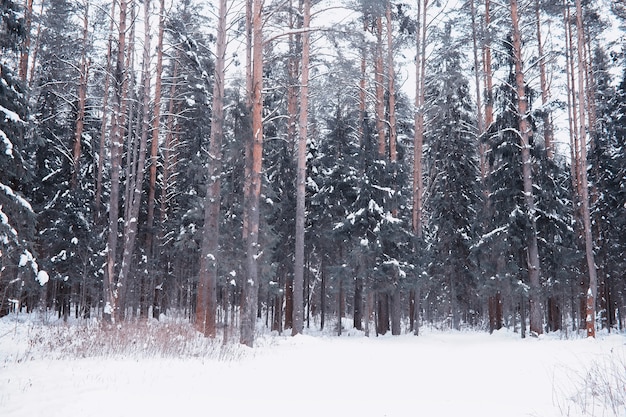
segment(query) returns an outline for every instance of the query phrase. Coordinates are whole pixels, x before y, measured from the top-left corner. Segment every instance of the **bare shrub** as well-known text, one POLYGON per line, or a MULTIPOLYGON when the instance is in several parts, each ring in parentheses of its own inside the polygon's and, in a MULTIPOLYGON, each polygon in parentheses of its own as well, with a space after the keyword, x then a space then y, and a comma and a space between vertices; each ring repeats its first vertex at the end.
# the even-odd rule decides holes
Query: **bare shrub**
POLYGON ((186 321, 174 322, 160 322, 155 320, 126 321, 121 325, 106 325, 96 321, 88 321, 69 324, 41 324, 29 334, 29 354, 33 360, 38 357, 61 359, 98 357, 133 357, 202 358, 222 360, 236 360, 245 354, 246 350, 236 344, 222 343, 221 339, 209 339, 196 332, 192 325, 186 321))
POLYGON ((626 416, 626 358, 623 352, 619 353, 611 349, 611 352, 595 359, 582 371, 566 370, 564 378, 558 378, 562 381, 559 386, 554 386, 555 401, 564 416, 626 416))

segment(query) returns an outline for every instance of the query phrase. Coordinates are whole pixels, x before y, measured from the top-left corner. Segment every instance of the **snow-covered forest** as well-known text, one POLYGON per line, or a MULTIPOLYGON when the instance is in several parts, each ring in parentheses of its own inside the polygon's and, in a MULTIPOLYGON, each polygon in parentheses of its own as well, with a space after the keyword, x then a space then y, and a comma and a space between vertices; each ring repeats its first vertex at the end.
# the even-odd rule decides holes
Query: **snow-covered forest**
POLYGON ((469 0, 461 1, 322 0, 2 0, 0 48, 0 315, 36 312, 67 321, 96 320, 121 326, 142 319, 182 318, 205 336, 254 345, 259 326, 278 333, 362 331, 366 336, 420 332, 420 328, 498 330, 504 327, 522 337, 557 332, 594 336, 597 330, 623 332, 626 316, 626 6, 622 0, 469 0))

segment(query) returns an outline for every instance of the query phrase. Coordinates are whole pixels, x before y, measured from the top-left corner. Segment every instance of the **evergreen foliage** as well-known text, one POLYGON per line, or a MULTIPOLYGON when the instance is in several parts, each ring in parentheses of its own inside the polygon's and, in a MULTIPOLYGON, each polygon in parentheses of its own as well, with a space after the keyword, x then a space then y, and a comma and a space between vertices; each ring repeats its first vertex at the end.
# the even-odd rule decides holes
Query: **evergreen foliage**
POLYGON ((477 232, 477 210, 479 203, 478 176, 478 157, 476 153, 475 125, 470 98, 468 81, 463 74, 459 49, 453 47, 449 23, 442 35, 443 47, 433 59, 431 66, 432 77, 429 83, 428 100, 430 104, 429 116, 434 127, 427 136, 428 148, 426 157, 429 168, 428 176, 430 180, 426 206, 430 248, 432 259, 429 270, 434 292, 442 297, 438 304, 449 304, 454 328, 459 330, 461 321, 460 314, 464 314, 464 322, 471 321, 470 312, 475 309, 477 302, 475 295, 477 288, 475 267, 470 256, 477 232))
POLYGON ((34 259, 35 213, 26 197, 33 180, 28 163, 28 148, 26 136, 28 126, 29 114, 27 99, 27 91, 15 72, 15 62, 10 59, 18 51, 24 36, 23 18, 17 4, 11 0, 5 0, 0 3, 0 164, 0 316, 5 315, 10 307, 24 304, 31 310, 38 300, 38 285, 34 279, 38 271, 38 266, 34 259))
MULTIPOLYGON (((301 5, 265 1, 261 15, 263 38, 262 123, 253 101, 243 57, 247 39, 245 11, 230 9, 228 37, 234 55, 227 57, 220 183, 219 247, 216 251, 218 320, 225 336, 245 305, 254 315, 254 306, 246 304, 249 271, 258 269, 256 315, 277 332, 291 325, 296 245, 297 142, 301 91, 308 91, 307 168, 305 208, 304 311, 321 328, 331 319, 340 335, 348 317, 358 330, 399 333, 404 321, 422 320, 457 329, 489 322, 490 331, 503 325, 524 331, 530 302, 528 241, 536 233, 541 269, 538 302, 544 306, 544 325, 550 331, 583 326, 587 257, 598 265, 598 317, 607 328, 623 326, 626 292, 622 271, 626 266, 626 78, 623 51, 607 52, 601 39, 610 22, 590 2, 583 2, 584 39, 589 39, 590 62, 577 62, 576 9, 553 0, 520 4, 523 71, 516 79, 510 22, 504 6, 477 4, 471 25, 484 25, 489 10, 491 26, 471 31, 475 45, 468 44, 470 19, 457 12, 428 23, 430 12, 450 10, 442 2, 417 2, 428 18, 415 20, 416 5, 361 0, 341 3, 355 11, 330 30, 311 30, 312 52, 307 90, 301 88, 302 61, 301 5), (564 130, 555 118, 554 148, 544 150, 548 129, 535 129, 533 116, 546 125, 567 101, 554 91, 540 110, 533 102, 543 84, 536 76, 542 62, 547 65, 549 79, 578 91, 578 76, 589 89, 583 111, 578 108, 578 93, 568 97, 572 119, 582 112, 590 136, 583 138, 572 120, 571 155, 563 147, 564 130), (535 17, 552 19, 554 33, 570 25, 567 57, 579 73, 567 80, 537 56, 535 17), (517 81, 525 78, 532 174, 532 194, 524 177, 520 144, 517 81), (246 247, 258 237, 247 227, 244 197, 253 173, 260 178, 258 246, 246 247), (588 257, 583 225, 579 166, 588 166, 594 252, 588 257), (417 50, 427 65, 419 67, 415 109, 406 86, 413 83, 409 62, 417 50), (422 163, 423 188, 411 203, 414 186, 408 172, 422 163), (263 132, 262 158, 252 128, 252 113, 263 132), (589 160, 578 162, 580 143, 588 144, 589 160), (419 206, 422 211, 415 231, 410 227, 419 206), (255 150, 254 172, 249 165, 252 146, 255 150), (621 66, 621 80, 610 76, 621 66), (488 49, 495 59, 489 66, 486 53, 488 49)), ((164 11, 163 79, 158 120, 154 102, 137 83, 141 36, 143 3, 128 4, 126 44, 115 41, 120 15, 101 8, 66 0, 50 0, 30 16, 12 0, 2 0, 0 18, 0 315, 19 303, 30 310, 38 304, 63 316, 101 316, 106 248, 106 223, 111 173, 120 174, 120 197, 113 203, 121 223, 137 222, 137 241, 131 255, 119 250, 109 266, 113 274, 130 265, 123 282, 128 317, 180 313, 193 320, 205 216, 211 143, 215 37, 212 11, 196 0, 185 0, 164 11), (134 173, 139 137, 157 140, 156 171, 134 173), (78 163, 73 160, 82 104, 79 97, 83 52, 90 67, 78 163), (111 23, 111 67, 127 68, 128 73, 110 73, 105 109, 102 56, 96 48, 104 46, 111 23), (137 215, 129 216, 131 184, 145 175, 143 193, 156 196, 152 206, 145 197, 137 215), (43 288, 35 279, 41 267, 51 279, 43 288), (85 11, 89 17, 84 51, 82 25, 85 11), (105 165, 103 182, 96 178, 99 162, 105 165), (119 148, 110 145, 115 132, 121 132, 119 148), (145 102, 149 121, 139 120, 145 102), (109 157, 112 148, 123 153, 120 159, 109 157), (127 97, 120 81, 128 74, 127 97), (124 129, 112 129, 122 118, 124 129)), ((116 249, 135 232, 121 226, 116 249)), ((550 39, 542 39, 546 57, 556 55, 550 39)), ((614 15, 623 17, 623 7, 612 1, 614 15)), ((313 11, 316 17, 334 13, 332 9, 313 11)), ((155 20, 157 7, 153 3, 147 14, 155 20)))

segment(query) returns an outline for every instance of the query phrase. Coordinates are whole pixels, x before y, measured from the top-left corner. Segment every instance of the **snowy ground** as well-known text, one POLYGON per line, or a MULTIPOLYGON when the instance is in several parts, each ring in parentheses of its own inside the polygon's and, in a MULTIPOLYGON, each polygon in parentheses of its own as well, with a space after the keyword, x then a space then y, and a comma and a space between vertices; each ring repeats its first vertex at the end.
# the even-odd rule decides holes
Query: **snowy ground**
POLYGON ((419 337, 410 336, 367 338, 353 331, 341 337, 317 334, 294 337, 270 335, 260 336, 254 349, 233 345, 227 346, 211 345, 201 338, 191 341, 171 330, 156 336, 142 334, 126 339, 118 351, 101 347, 102 354, 94 353, 103 343, 97 330, 86 326, 43 325, 36 320, 22 316, 0 318, 0 415, 4 417, 41 416, 134 416, 180 416, 198 413, 213 416, 447 416, 513 417, 518 416, 626 416, 626 336, 601 334, 596 340, 561 340, 557 335, 521 340, 518 334, 502 331, 493 335, 477 332, 441 332, 424 330, 419 337), (167 344, 172 350, 159 350, 155 338, 172 338, 167 344))

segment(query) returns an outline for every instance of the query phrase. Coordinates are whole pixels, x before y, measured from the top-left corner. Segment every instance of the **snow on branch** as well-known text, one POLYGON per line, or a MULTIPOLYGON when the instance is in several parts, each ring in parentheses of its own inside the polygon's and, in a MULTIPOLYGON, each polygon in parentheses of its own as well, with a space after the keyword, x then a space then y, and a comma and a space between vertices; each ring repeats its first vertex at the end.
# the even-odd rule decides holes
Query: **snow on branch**
POLYGON ((5 150, 5 154, 13 158, 13 145, 11 141, 8 138, 4 131, 0 130, 0 139, 4 144, 6 148, 5 150))
POLYGON ((0 106, 0 112, 4 113, 5 115, 5 120, 6 120, 17 123, 24 123, 23 121, 18 114, 8 109, 1 105, 0 106))
POLYGON ((14 192, 11 188, 1 183, 0 184, 0 190, 4 191, 8 196, 16 200, 22 207, 26 209, 32 213, 34 213, 32 207, 28 201, 14 192))

